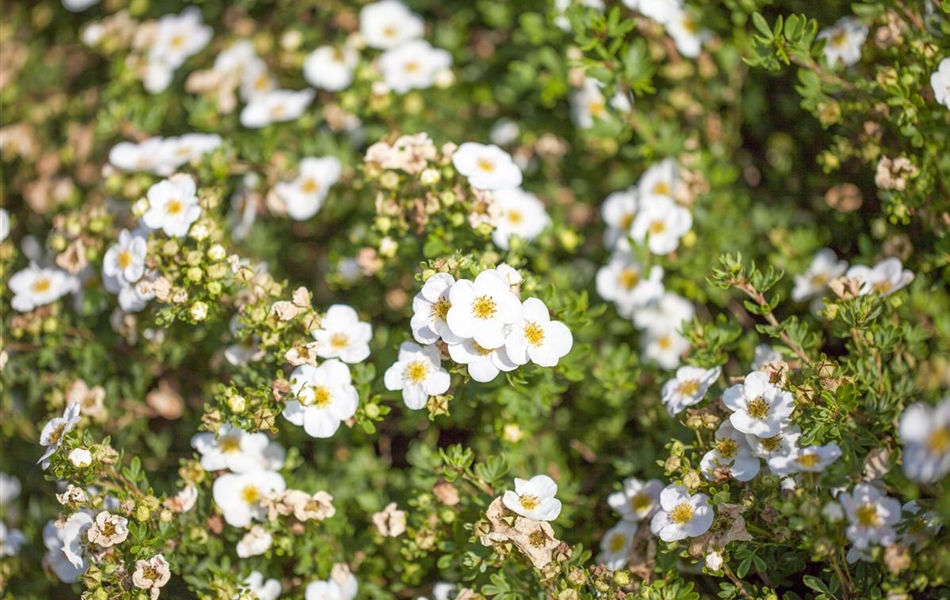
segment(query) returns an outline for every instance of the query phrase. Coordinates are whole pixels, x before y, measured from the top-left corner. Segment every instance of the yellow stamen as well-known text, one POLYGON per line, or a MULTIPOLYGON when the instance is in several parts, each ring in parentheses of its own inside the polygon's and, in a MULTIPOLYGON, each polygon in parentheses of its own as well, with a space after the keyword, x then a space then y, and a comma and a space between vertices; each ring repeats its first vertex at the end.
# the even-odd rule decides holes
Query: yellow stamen
POLYGON ((408 364, 404 372, 404 378, 415 384, 423 382, 426 378, 428 371, 428 365, 422 361, 413 361, 408 364))
POLYGON ((768 415, 770 407, 768 403, 761 397, 757 397, 747 403, 746 411, 749 416, 755 419, 760 420, 765 419, 768 415))
POLYGON ((497 304, 491 297, 486 294, 475 299, 472 305, 472 310, 473 314, 476 318, 484 320, 492 318, 497 312, 497 304))
POLYGON ((527 322, 524 329, 524 334, 528 342, 534 346, 539 346, 544 342, 545 336, 544 329, 535 322, 527 322))
POLYGON ((688 503, 684 502, 677 505, 669 514, 669 518, 673 523, 681 525, 688 523, 693 518, 694 508, 688 503))

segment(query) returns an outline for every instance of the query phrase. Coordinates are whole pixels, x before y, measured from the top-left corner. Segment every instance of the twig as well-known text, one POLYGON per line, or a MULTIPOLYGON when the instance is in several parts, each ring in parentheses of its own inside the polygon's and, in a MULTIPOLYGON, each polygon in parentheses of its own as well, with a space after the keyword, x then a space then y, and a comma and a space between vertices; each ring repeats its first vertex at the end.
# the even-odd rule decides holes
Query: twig
MULTIPOLYGON (((759 307, 767 307, 768 303, 763 294, 754 289, 747 283, 738 283, 734 286, 742 291, 754 301, 759 307)), ((783 330, 779 334, 780 339, 806 364, 811 364, 811 360, 800 346, 792 341, 790 337, 783 330)), ((769 324, 778 331, 780 324, 770 309, 768 312, 762 315, 769 324)))
POLYGON ((723 570, 725 574, 732 582, 742 594, 746 598, 749 600, 755 600, 753 596, 746 590, 742 582, 732 571, 728 564, 724 562, 723 565, 723 570))

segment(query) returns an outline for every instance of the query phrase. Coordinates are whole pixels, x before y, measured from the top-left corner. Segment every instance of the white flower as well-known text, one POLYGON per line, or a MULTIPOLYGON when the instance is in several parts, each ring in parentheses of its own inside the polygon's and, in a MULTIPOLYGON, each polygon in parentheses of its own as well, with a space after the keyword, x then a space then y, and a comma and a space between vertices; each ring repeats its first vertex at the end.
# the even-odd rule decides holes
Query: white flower
POLYGON ((0 242, 3 242, 9 236, 10 228, 10 219, 8 211, 6 209, 0 208, 0 242))
POLYGON ((197 53, 209 43, 212 37, 212 27, 202 24, 201 12, 196 7, 189 7, 177 15, 172 14, 161 17, 157 23, 154 39, 148 57, 150 62, 166 65, 172 69, 179 67, 191 56, 197 53))
POLYGON ((429 396, 446 393, 450 385, 450 376, 442 367, 438 349, 433 345, 421 347, 411 342, 402 342, 397 361, 384 374, 384 384, 389 391, 402 390, 404 402, 408 408, 415 410, 423 408, 428 400, 429 396))
POLYGON ((5 506, 20 496, 21 489, 21 483, 17 477, 6 473, 0 472, 0 507, 5 506))
POLYGON ((871 544, 890 545, 896 541, 896 533, 893 527, 901 518, 901 506, 899 501, 884 494, 877 488, 869 484, 857 484, 851 493, 842 493, 839 498, 849 523, 846 534, 857 550, 867 550, 871 544))
POLYGON ((697 537, 709 530, 714 518, 714 513, 708 502, 708 495, 700 493, 695 495, 690 495, 687 489, 680 485, 669 485, 660 493, 660 500, 661 510, 656 513, 651 521, 651 531, 662 540, 668 542, 676 541, 691 537, 697 537))
POLYGON ((260 340, 256 335, 243 333, 246 328, 240 321, 236 313, 231 319, 229 323, 229 328, 231 335, 238 341, 225 347, 224 355, 229 364, 236 366, 241 366, 262 359, 266 352, 260 347, 260 340))
POLYGON ((804 274, 795 276, 795 285, 791 295, 792 299, 797 302, 806 300, 822 293, 827 288, 828 282, 842 275, 848 269, 847 261, 839 261, 834 251, 827 248, 818 251, 808 269, 804 274))
POLYGON ((359 60, 359 54, 354 48, 342 47, 321 46, 306 56, 303 66, 303 74, 306 81, 315 88, 333 91, 340 91, 346 89, 352 83, 354 70, 359 60))
POLYGON ((718 552, 714 551, 707 554, 704 559, 705 561, 706 568, 712 571, 718 571, 722 568, 723 564, 723 556, 718 552))
POLYGON ((420 292, 414 297, 412 306, 414 313, 410 323, 414 338, 421 344, 431 344, 442 338, 447 344, 458 344, 463 340, 451 332, 446 321, 446 316, 451 305, 449 298, 449 289, 455 282, 454 278, 446 273, 437 273, 427 279, 420 292))
POLYGON ((93 517, 87 512, 77 512, 63 522, 50 521, 43 529, 43 538, 47 551, 44 561, 63 583, 75 583, 78 579, 89 567, 89 559, 84 555, 82 542, 93 523, 93 517))
POLYGON ((745 435, 735 430, 731 423, 724 421, 716 432, 716 445, 714 449, 706 453, 701 460, 700 469, 704 477, 712 481, 717 480, 717 475, 721 468, 728 468, 728 474, 738 481, 749 481, 757 475, 761 466, 759 458, 753 454, 745 435))
POLYGON ((89 450, 84 448, 75 448, 68 454, 67 458, 74 467, 79 468, 84 468, 89 466, 92 462, 92 456, 89 450))
POLYGON ((872 268, 862 265, 853 265, 846 273, 846 277, 856 279, 861 282, 860 295, 875 293, 885 296, 903 288, 913 281, 915 275, 910 270, 904 269, 900 260, 892 257, 879 262, 872 268))
POLYGON ((452 64, 452 55, 444 49, 433 48, 426 40, 412 40, 386 51, 380 56, 378 64, 382 72, 385 83, 396 93, 403 94, 414 89, 426 89, 433 86, 437 74, 450 68, 452 64))
POLYGON ((171 175, 178 167, 199 159, 205 154, 214 150, 221 145, 221 137, 215 134, 202 134, 194 133, 171 138, 153 137, 145 140, 140 143, 122 142, 113 147, 109 154, 109 161, 112 166, 130 172, 148 172, 165 177, 171 175))
POLYGON ((703 42, 709 36, 708 32, 700 29, 692 15, 687 11, 681 9, 665 23, 666 32, 673 40, 679 53, 688 58, 695 58, 700 55, 703 42))
POLYGON ((784 360, 782 354, 766 344, 758 344, 754 350, 753 362, 750 368, 754 371, 760 370, 764 366, 767 364, 784 360))
POLYGON ((76 291, 78 284, 78 279, 57 268, 42 268, 32 263, 29 267, 14 274, 7 282, 9 289, 13 294, 10 304, 14 309, 20 312, 29 312, 38 307, 53 303, 69 293, 76 291))
POLYGON ((236 552, 239 558, 247 558, 264 554, 272 545, 273 541, 273 535, 263 527, 259 525, 254 525, 243 537, 238 543, 236 547, 236 552))
POLYGON ((655 362, 660 368, 669 370, 678 368, 681 363, 681 357, 691 348, 689 343, 677 330, 655 331, 648 330, 642 339, 643 351, 643 360, 655 362))
POLYGON ((507 280, 493 269, 484 271, 475 278, 474 282, 464 279, 458 280, 449 290, 450 307, 446 315, 446 321, 453 334, 462 338, 473 338, 482 348, 493 349, 505 344, 505 327, 515 323, 521 312, 521 302, 511 291, 507 280))
POLYGON ((645 243, 653 254, 660 255, 665 255, 677 249, 681 238, 690 231, 692 224, 692 216, 689 210, 677 204, 671 199, 657 196, 648 201, 643 201, 631 227, 630 234, 633 239, 639 243, 645 243))
POLYGON ((950 396, 931 409, 926 404, 916 403, 905 409, 901 417, 899 433, 903 447, 903 455, 902 462, 904 471, 909 479, 924 483, 936 482, 950 471, 950 396))
POLYGON ((41 432, 39 444, 47 448, 44 455, 36 462, 46 469, 48 465, 47 459, 57 451, 66 435, 73 429, 80 419, 80 406, 77 402, 67 406, 62 417, 55 417, 45 424, 41 432))
POLYGON ((26 539, 24 534, 19 529, 12 529, 8 530, 5 523, 0 522, 0 557, 9 556, 16 556, 19 552, 20 547, 25 543, 26 539))
POLYGON ((657 265, 650 269, 648 276, 644 276, 644 268, 629 252, 615 252, 610 258, 607 264, 598 270, 595 280, 597 292, 603 299, 614 302, 619 315, 626 318, 631 318, 637 309, 659 300, 663 294, 663 269, 657 265))
POLYGON ((358 590, 358 582, 345 564, 335 564, 331 570, 329 580, 311 582, 307 587, 305 593, 305 600, 352 600, 356 597, 358 590))
POLYGON ((798 472, 820 472, 824 470, 841 456, 841 449, 837 444, 831 443, 821 446, 812 446, 793 449, 790 453, 774 455, 768 459, 769 469, 776 474, 786 474, 798 472))
POLYGON ((671 158, 667 158, 650 166, 641 176, 637 184, 641 205, 645 205, 658 198, 671 199, 679 183, 679 170, 677 162, 671 158))
POLYGON ((360 32, 366 44, 371 48, 384 49, 394 48, 409 40, 422 37, 424 30, 424 22, 421 17, 411 11, 403 4, 396 0, 382 0, 365 6, 360 10, 360 32))
POLYGON ((604 235, 604 244, 607 249, 612 249, 616 248, 626 252, 630 247, 628 238, 633 221, 635 217, 638 205, 638 192, 636 187, 632 186, 628 189, 611 193, 605 200, 601 208, 601 214, 604 221, 607 226, 607 230, 604 235))
POLYGON ((678 369, 674 378, 666 382, 662 389, 662 400, 670 415, 674 416, 689 406, 695 405, 701 401, 710 387, 720 376, 721 368, 704 369, 696 367, 685 366, 678 369))
POLYGON ((102 0, 62 0, 62 4, 65 9, 74 12, 80 12, 97 4, 102 0))
POLYGON ((746 439, 754 454, 761 458, 770 459, 777 456, 787 456, 798 452, 797 442, 801 435, 801 428, 796 425, 785 425, 776 435, 767 437, 761 437, 747 434, 746 439))
MULTIPOLYGON (((582 87, 571 94, 570 99, 572 119, 578 128, 585 129, 592 127, 596 120, 602 119, 608 116, 606 109, 608 103, 601 90, 604 85, 594 78, 585 77, 582 87)), ((628 98, 619 91, 614 94, 609 104, 620 112, 629 112, 632 107, 628 98)))
POLYGON ((317 355, 323 358, 338 358, 344 362, 352 364, 364 361, 370 354, 369 343, 372 337, 372 329, 369 323, 361 321, 355 309, 347 305, 338 304, 330 306, 321 323, 321 327, 311 332, 318 345, 316 349, 317 355))
POLYGON ((600 542, 600 552, 596 559, 597 563, 606 565, 608 569, 613 570, 624 568, 628 561, 628 554, 639 526, 637 522, 622 520, 606 532, 600 542))
POLYGON ((315 157, 301 159, 299 176, 291 182, 280 182, 275 185, 275 191, 278 197, 285 203, 288 216, 295 220, 302 221, 311 218, 319 211, 330 189, 339 179, 342 168, 340 161, 334 157, 319 158, 315 157))
POLYGON ((282 590, 280 581, 273 578, 265 580, 263 574, 258 571, 252 571, 250 575, 244 579, 243 584, 250 592, 256 596, 257 600, 277 600, 282 590))
POLYGON ((310 104, 315 96, 315 90, 307 89, 298 91, 277 89, 253 97, 242 110, 240 117, 241 124, 248 128, 260 128, 273 123, 290 121, 299 118, 310 104))
POLYGON ((623 0, 624 5, 633 10, 637 10, 643 15, 660 23, 665 24, 675 17, 677 13, 681 10, 682 0, 623 0))
POLYGON ((278 81, 268 69, 266 63, 258 58, 256 59, 248 63, 241 72, 240 85, 240 93, 242 98, 246 101, 252 101, 278 89, 278 81))
POLYGON ((930 81, 937 103, 950 108, 950 57, 942 59, 938 67, 938 70, 931 75, 930 81))
POLYGON ((176 167, 193 162, 218 148, 222 142, 222 138, 215 134, 189 133, 181 136, 163 139, 162 150, 168 157, 163 161, 176 167))
POLYGON ((551 220, 546 211, 543 203, 532 193, 525 191, 520 188, 497 190, 493 193, 501 211, 497 226, 492 233, 492 239, 496 246, 505 250, 509 249, 509 239, 512 235, 516 235, 526 240, 532 240, 551 224, 551 220))
POLYGON ((509 154, 497 146, 487 145, 471 142, 464 142, 454 153, 452 157, 453 164, 458 172, 468 178, 469 183, 473 188, 495 190, 519 187, 523 178, 521 170, 514 162, 509 154))
POLYGON ((508 372, 517 368, 518 364, 511 360, 504 346, 493 349, 486 349, 479 345, 472 339, 466 339, 456 344, 451 344, 447 346, 450 357, 457 363, 467 365, 469 374, 473 380, 480 382, 492 381, 501 371, 508 372))
POLYGON ((506 118, 502 118, 494 123, 489 133, 489 138, 492 143, 501 146, 512 144, 517 141, 521 131, 519 126, 515 121, 506 118))
POLYGON ((770 437, 778 434, 789 418, 794 408, 794 399, 791 393, 782 390, 770 383, 768 374, 761 372, 755 372, 746 376, 743 384, 737 384, 725 390, 722 400, 726 407, 733 411, 729 421, 739 431, 761 437, 770 437))
POLYGON ((282 492, 286 487, 283 477, 279 473, 263 470, 256 470, 235 474, 229 473, 222 475, 216 479, 213 485, 213 499, 223 513, 225 521, 230 525, 236 527, 247 527, 253 519, 261 521, 266 520, 266 509, 261 506, 261 501, 269 492, 282 492))
POLYGON ((121 229, 118 242, 106 252, 103 263, 103 272, 106 276, 121 277, 128 283, 134 283, 140 279, 144 273, 147 244, 146 240, 143 236, 131 234, 127 229, 121 229))
POLYGON ((154 231, 160 229, 167 235, 177 237, 185 237, 192 224, 200 217, 201 209, 198 203, 197 190, 195 181, 190 175, 178 174, 152 185, 147 192, 149 207, 147 211, 142 217, 143 224, 154 231))
POLYGON ((538 521, 551 521, 557 518, 561 510, 561 502, 555 498, 557 491, 557 485, 548 475, 537 475, 528 480, 515 478, 515 491, 508 490, 504 494, 502 500, 504 505, 510 510, 524 517, 538 521))
POLYGON ((249 433, 228 424, 224 424, 218 430, 217 435, 211 432, 204 432, 196 434, 191 441, 192 447, 196 449, 201 456, 200 461, 201 467, 208 472, 227 469, 237 473, 241 473, 264 468, 267 463, 265 452, 270 444, 268 436, 263 433, 249 433))
POLYGON ((824 55, 829 65, 834 65, 839 60, 846 66, 851 66, 857 63, 861 57, 861 48, 865 42, 869 31, 867 27, 854 17, 845 17, 838 20, 834 26, 822 30, 817 36, 817 40, 827 40, 824 49, 824 55))
POLYGON ((509 265, 505 263, 500 263, 495 268, 498 274, 504 278, 512 289, 524 282, 524 279, 520 272, 509 265))
POLYGON ((282 415, 291 423, 303 427, 308 434, 317 438, 329 438, 339 429, 340 423, 354 416, 358 406, 358 393, 352 384, 351 375, 348 367, 337 359, 329 359, 318 367, 305 364, 296 368, 291 376, 292 386, 291 390, 295 398, 286 402, 282 415))
POLYGON ((568 327, 559 321, 551 321, 548 309, 540 299, 530 298, 524 301, 520 314, 512 324, 511 329, 504 343, 509 357, 517 364, 525 364, 529 361, 544 367, 555 367, 560 359, 570 351, 573 344, 573 337, 568 327))
POLYGON ((137 560, 135 564, 135 569, 132 575, 132 582, 135 587, 141 589, 150 590, 150 595, 151 600, 157 600, 160 594, 160 588, 164 587, 170 579, 171 574, 170 565, 162 554, 158 554, 147 560, 137 560))
POLYGON ((641 521, 651 518, 660 506, 660 494, 664 488, 663 484, 657 479, 651 479, 647 481, 642 481, 635 478, 628 478, 623 481, 623 491, 611 493, 607 498, 607 502, 610 507, 621 515, 624 520, 631 521, 641 521))
POLYGON ((833 501, 828 501, 822 509, 822 516, 830 523, 836 523, 844 519, 844 511, 839 502, 833 501))

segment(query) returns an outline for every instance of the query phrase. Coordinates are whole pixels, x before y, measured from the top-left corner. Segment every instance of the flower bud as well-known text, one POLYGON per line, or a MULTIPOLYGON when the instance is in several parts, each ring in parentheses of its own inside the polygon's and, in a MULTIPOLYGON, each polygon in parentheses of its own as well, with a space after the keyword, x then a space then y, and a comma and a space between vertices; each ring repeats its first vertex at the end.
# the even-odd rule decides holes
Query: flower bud
POLYGON ((68 459, 72 465, 78 468, 84 468, 91 465, 92 459, 90 451, 84 448, 77 448, 69 452, 68 459))
POLYGON ((207 254, 208 258, 214 261, 219 261, 223 260, 226 256, 226 251, 224 247, 220 244, 215 244, 208 250, 207 254))
POLYGON ((192 318, 196 321, 203 321, 207 317, 208 313, 208 305, 201 301, 196 301, 192 306, 190 312, 192 318))

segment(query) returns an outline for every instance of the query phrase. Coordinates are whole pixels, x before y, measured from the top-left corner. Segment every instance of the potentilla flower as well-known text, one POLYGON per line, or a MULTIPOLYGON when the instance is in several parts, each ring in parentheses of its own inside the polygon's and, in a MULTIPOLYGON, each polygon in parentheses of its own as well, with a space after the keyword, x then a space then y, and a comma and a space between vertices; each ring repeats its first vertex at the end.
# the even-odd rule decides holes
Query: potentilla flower
POLYGON ((856 485, 851 493, 842 493, 839 498, 849 523, 846 534, 857 550, 867 550, 872 544, 889 545, 896 541, 896 533, 893 527, 901 518, 901 506, 899 501, 886 495, 871 484, 864 483, 856 485))
POLYGON ((107 511, 102 511, 96 516, 95 521, 87 533, 87 537, 90 542, 96 544, 101 547, 106 548, 119 544, 126 540, 129 534, 128 523, 128 519, 118 515, 114 515, 107 511))
POLYGON ((182 65, 189 57, 197 53, 209 43, 213 33, 211 27, 203 24, 200 11, 194 7, 188 7, 177 15, 165 15, 158 20, 155 31, 155 35, 148 56, 150 62, 163 64, 175 69, 182 65))
POLYGON ((688 58, 695 58, 700 55, 703 42, 709 36, 708 32, 700 29, 693 16, 687 10, 681 9, 665 23, 666 32, 673 40, 679 53, 688 58))
POLYGON ((196 161, 219 147, 223 140, 218 134, 189 133, 178 137, 164 138, 162 145, 162 152, 168 156, 161 161, 176 167, 196 161))
POLYGON ((406 531, 407 513, 397 508, 397 504, 394 502, 388 504, 383 510, 376 513, 372 516, 371 520, 379 533, 384 537, 397 537, 406 531))
POLYGON ((93 524, 93 517, 87 512, 81 511, 72 515, 64 521, 49 521, 43 529, 43 541, 48 551, 43 560, 63 583, 75 583, 78 579, 89 568, 89 559, 84 555, 82 542, 86 533, 93 524))
POLYGON ((6 209, 0 208, 0 242, 6 240, 9 235, 10 229, 10 219, 8 211, 6 209))
POLYGON ((258 59, 247 64, 241 73, 240 82, 240 92, 241 98, 248 102, 265 95, 278 89, 279 83, 277 79, 269 70, 266 64, 263 60, 258 59))
POLYGON ((345 564, 335 564, 332 569, 328 580, 311 582, 307 587, 305 593, 305 600, 352 600, 356 597, 358 590, 358 582, 345 564))
POLYGON ((666 382, 662 389, 662 400, 671 416, 675 416, 687 407, 697 404, 702 400, 709 388, 720 376, 721 368, 704 369, 690 366, 685 366, 678 369, 674 378, 666 382))
POLYGON ((457 148, 452 156, 452 162, 459 173, 467 177, 470 185, 478 189, 497 190, 509 188, 515 188, 521 185, 523 177, 521 170, 514 162, 510 154, 496 146, 470 142, 466 142, 457 148))
POLYGON ((557 518, 561 510, 561 502, 555 498, 557 491, 557 485, 548 475, 537 475, 528 480, 515 478, 515 491, 507 490, 502 498, 503 504, 510 510, 524 517, 538 521, 551 521, 557 518))
POLYGON ((21 547, 26 541, 25 535, 18 529, 8 529, 5 523, 0 522, 0 557, 9 556, 17 556, 21 547))
POLYGON ((706 568, 714 572, 718 571, 722 568, 723 564, 723 556, 718 552, 714 551, 707 554, 704 558, 706 568))
POLYGON ((783 361, 784 358, 782 354, 767 344, 758 344, 754 350, 753 363, 752 361, 751 370, 756 371, 761 370, 764 366, 771 363, 783 361))
POLYGON ((479 345, 472 339, 465 339, 456 344, 451 344, 447 346, 450 357, 457 363, 467 365, 469 374, 473 380, 480 382, 492 381, 501 371, 509 372, 517 368, 518 363, 512 361, 507 352, 505 346, 493 349, 487 349, 479 345))
POLYGON ((932 74, 930 80, 931 85, 934 92, 935 99, 938 103, 950 108, 950 57, 941 60, 937 71, 932 74))
POLYGON ((827 40, 824 49, 824 55, 829 65, 835 65, 839 60, 846 66, 851 66, 857 63, 861 57, 861 49, 866 40, 868 33, 868 27, 861 23, 856 17, 845 17, 838 20, 834 26, 822 30, 817 36, 817 40, 827 40))
POLYGON ((668 370, 679 368, 682 357, 690 348, 690 344, 682 334, 675 330, 659 331, 652 331, 648 330, 642 338, 643 354, 643 359, 647 362, 651 361, 656 363, 660 368, 668 370))
POLYGON ((633 539, 639 528, 639 524, 632 521, 622 520, 606 532, 600 542, 601 551, 596 558, 597 563, 606 565, 608 569, 613 570, 624 568, 628 561, 628 554, 632 545, 633 539))
POLYGON ((237 473, 242 473, 263 468, 266 461, 264 452, 271 443, 266 434, 262 433, 249 433, 231 425, 225 424, 218 429, 217 435, 211 432, 205 432, 197 434, 191 439, 191 444, 201 455, 200 463, 203 469, 210 472, 227 469, 237 473))
POLYGON ((466 279, 459 279, 449 290, 450 306, 446 314, 446 321, 452 333, 461 338, 471 338, 482 347, 488 349, 498 348, 505 343, 506 327, 515 323, 521 312, 521 302, 511 291, 507 280, 492 268, 479 274, 473 282, 466 279))
POLYGON ((32 262, 29 267, 18 272, 9 278, 7 285, 13 294, 10 304, 16 310, 20 312, 30 312, 38 307, 53 303, 68 294, 77 291, 79 279, 58 268, 46 267, 42 268, 32 262))
POLYGON ((785 425, 776 435, 767 437, 761 437, 753 435, 747 435, 746 439, 754 454, 759 457, 767 460, 777 456, 786 456, 796 453, 798 449, 797 442, 801 435, 801 428, 796 425, 785 425))
POLYGON ((239 341, 229 345, 225 348, 224 355, 229 364, 236 366, 242 366, 261 359, 265 355, 265 351, 260 347, 260 340, 257 335, 244 333, 245 327, 239 320, 238 315, 234 315, 229 322, 229 329, 232 336, 239 341))
POLYGON ((102 0, 62 0, 63 7, 71 12, 80 12, 97 4, 102 0))
POLYGON ((647 275, 643 267, 630 252, 615 252, 610 258, 607 264, 599 269, 595 277, 596 290, 603 299, 614 302, 619 316, 630 319, 639 308, 659 300, 663 294, 663 267, 653 266, 647 275))
POLYGON ((265 580, 263 574, 258 571, 252 571, 250 575, 243 581, 244 586, 259 600, 277 600, 282 590, 281 584, 279 580, 273 578, 265 580))
POLYGON ((682 0, 623 0, 624 5, 633 10, 636 10, 644 16, 654 20, 662 24, 665 24, 675 17, 682 7, 682 0))
POLYGON ((191 226, 201 216, 201 209, 198 203, 197 188, 194 180, 191 176, 183 174, 176 174, 151 186, 147 193, 149 208, 142 217, 142 221, 145 226, 153 230, 162 230, 167 236, 182 237, 186 236, 191 226))
POLYGON ((845 276, 852 279, 856 279, 861 282, 860 295, 868 295, 874 293, 886 296, 909 285, 914 280, 914 272, 904 269, 900 260, 892 257, 879 262, 872 268, 862 265, 855 265, 848 269, 845 276))
POLYGON ((323 358, 338 358, 344 362, 352 364, 362 362, 370 355, 369 343, 372 337, 372 329, 369 323, 361 321, 355 309, 347 305, 337 304, 330 306, 321 323, 321 327, 311 332, 318 345, 316 349, 317 355, 323 358))
POLYGON ((158 554, 147 560, 137 560, 135 564, 135 569, 132 576, 132 582, 135 587, 140 589, 149 590, 151 599, 156 600, 160 594, 160 588, 164 587, 170 579, 171 573, 169 564, 162 554, 158 554))
POLYGON ((291 182, 280 182, 276 184, 274 189, 277 195, 285 204, 288 216, 295 220, 301 221, 309 219, 319 211, 331 187, 338 181, 341 174, 342 166, 339 160, 334 157, 310 157, 301 160, 299 176, 291 182))
POLYGON ((931 483, 940 479, 950 471, 950 395, 932 408, 922 403, 915 403, 905 409, 901 417, 899 433, 903 447, 902 465, 905 473, 909 479, 924 483, 931 483))
POLYGON ((258 525, 253 525, 249 531, 242 538, 238 543, 236 547, 236 552, 239 558, 247 558, 264 554, 272 545, 273 541, 273 535, 262 526, 258 525))
POLYGON ((492 239, 496 246, 505 250, 509 249, 509 239, 513 234, 527 240, 532 240, 552 223, 543 204, 536 195, 518 188, 507 189, 494 191, 494 195, 499 204, 501 215, 495 229, 492 233, 492 239))
POLYGON ((715 482, 719 477, 719 473, 726 473, 738 481, 749 481, 757 475, 761 466, 759 458, 753 454, 745 435, 735 430, 731 423, 724 421, 716 432, 716 443, 714 449, 707 452, 701 460, 700 469, 704 477, 715 482))
POLYGON ((794 408, 794 399, 791 393, 780 389, 769 382, 769 376, 762 372, 755 372, 746 376, 743 384, 738 384, 725 390, 722 400, 726 407, 733 411, 729 421, 738 431, 762 437, 770 437, 778 434, 787 422, 794 408))
POLYGON ((66 407, 62 417, 56 417, 52 419, 43 427, 40 437, 40 445, 47 448, 44 454, 37 462, 46 470, 48 463, 47 459, 57 451, 66 435, 73 429, 80 419, 80 408, 78 404, 71 404, 66 407))
POLYGON ((827 248, 818 251, 808 269, 804 274, 795 276, 795 285, 791 295, 793 301, 800 302, 821 294, 827 289, 828 282, 843 275, 848 266, 846 261, 839 261, 834 251, 827 248))
POLYGON ((249 525, 252 519, 262 521, 266 519, 266 510, 261 506, 261 502, 267 494, 276 491, 283 491, 286 486, 284 479, 279 473, 262 470, 255 470, 237 474, 227 473, 217 478, 213 485, 213 499, 223 513, 224 518, 227 523, 235 527, 245 527, 249 525))
POLYGON ((301 116, 312 101, 315 95, 315 91, 311 89, 297 91, 278 89, 254 96, 242 110, 240 117, 241 124, 248 128, 260 128, 274 123, 295 120, 301 116))
POLYGON ((414 338, 421 344, 431 344, 441 338, 448 344, 460 344, 463 339, 451 332, 446 321, 446 316, 451 305, 449 298, 449 289, 455 282, 454 277, 446 273, 437 273, 427 279, 420 292, 414 297, 412 306, 414 313, 410 323, 414 338))
POLYGON ((379 58, 378 64, 382 72, 385 83, 396 93, 403 94, 414 89, 426 89, 432 87, 438 74, 450 68, 452 64, 452 55, 444 49, 433 48, 426 40, 412 40, 404 43, 383 53, 379 58))
POLYGON ((548 309, 540 299, 530 298, 524 301, 520 314, 513 323, 505 341, 505 348, 510 359, 517 364, 525 364, 529 361, 544 367, 555 367, 560 359, 570 351, 573 344, 573 337, 568 327, 559 321, 552 321, 548 309))
MULTIPOLYGON (((585 77, 582 87, 571 93, 570 100, 572 118, 576 126, 582 129, 592 128, 596 120, 601 120, 609 116, 607 109, 608 103, 602 91, 603 84, 593 78, 585 77)), ((628 98, 618 91, 614 94, 609 104, 616 110, 620 112, 629 112, 632 107, 628 98)))
POLYGON ((824 470, 841 456, 841 448, 836 444, 830 443, 822 446, 812 446, 793 449, 790 453, 773 455, 768 460, 769 469, 776 474, 786 474, 798 472, 820 472, 824 470))
POLYGON ((933 510, 922 510, 917 500, 905 503, 901 508, 904 514, 904 530, 900 538, 900 542, 909 545, 921 545, 936 536, 943 527, 943 523, 939 514, 933 510))
POLYGON ((643 199, 630 231, 631 237, 640 244, 645 243, 652 253, 658 255, 665 255, 677 249, 681 238, 690 231, 692 224, 692 216, 689 210, 677 204, 672 199, 657 196, 647 201, 643 199))
POLYGON ((664 488, 663 483, 656 479, 644 481, 634 478, 628 478, 623 480, 623 491, 611 493, 607 499, 607 504, 627 521, 640 521, 649 519, 660 507, 660 495, 664 488))
POLYGON ((647 205, 655 199, 660 198, 672 200, 675 191, 680 181, 678 163, 672 158, 667 158, 650 166, 641 176, 637 184, 641 206, 647 205))
POLYGON ((140 279, 144 273, 147 244, 146 239, 142 236, 133 234, 126 229, 121 229, 118 242, 106 252, 103 263, 103 273, 108 276, 121 277, 129 283, 134 283, 140 279))
POLYGON ((296 399, 287 401, 282 414, 291 423, 303 427, 308 434, 317 438, 329 438, 336 432, 342 422, 354 416, 358 406, 358 393, 353 385, 349 368, 337 359, 329 359, 318 367, 303 365, 296 368, 291 375, 292 391, 296 399))
POLYGON ((328 90, 333 92, 344 90, 352 83, 354 71, 359 59, 359 54, 354 48, 346 47, 321 46, 306 56, 303 66, 303 74, 306 81, 315 88, 328 90))
POLYGON ((660 503, 661 509, 653 517, 651 521, 651 531, 663 541, 670 542, 681 540, 690 537, 697 537, 708 531, 714 519, 714 511, 708 503, 708 495, 701 493, 692 496, 684 486, 671 484, 660 493, 660 503))
POLYGON ((638 190, 634 185, 624 190, 611 193, 605 200, 601 208, 601 215, 607 227, 604 237, 604 244, 607 249, 612 249, 616 248, 623 251, 628 251, 630 247, 628 238, 633 221, 635 217, 638 205, 638 190))
POLYGON ((411 342, 402 342, 397 361, 384 374, 384 384, 389 391, 402 391, 403 399, 407 407, 414 410, 423 409, 430 396, 445 393, 449 388, 451 379, 449 373, 442 368, 438 349, 434 345, 420 346, 411 342))
POLYGON ((0 472, 0 507, 6 506, 19 497, 21 490, 21 483, 17 477, 6 473, 0 472))
POLYGON ((367 46, 379 49, 387 49, 394 48, 409 40, 422 37, 424 30, 424 22, 420 16, 412 12, 403 4, 396 0, 382 0, 365 6, 360 10, 360 32, 367 46))

